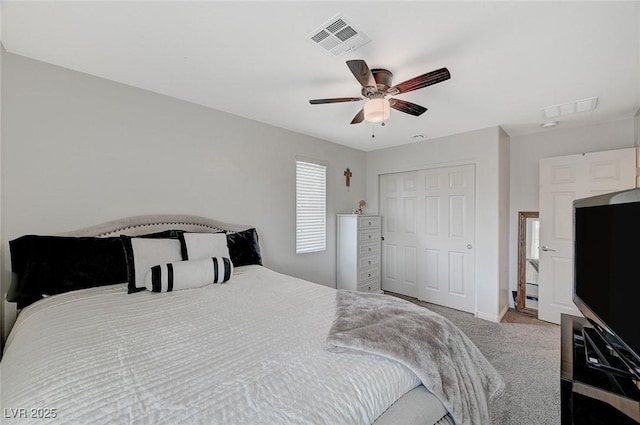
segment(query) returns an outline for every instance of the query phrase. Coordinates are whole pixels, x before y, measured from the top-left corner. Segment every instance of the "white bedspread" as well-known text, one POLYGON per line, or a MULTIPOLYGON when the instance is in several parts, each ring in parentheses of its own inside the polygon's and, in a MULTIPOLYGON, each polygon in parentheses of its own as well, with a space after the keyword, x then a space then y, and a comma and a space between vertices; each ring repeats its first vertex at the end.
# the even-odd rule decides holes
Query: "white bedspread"
MULTIPOLYGON (((327 352, 323 347, 335 313, 335 291, 257 266, 238 267, 232 280, 225 284, 161 294, 145 292, 128 295, 124 285, 83 290, 47 298, 23 310, 8 341, 0 367, 2 407, 6 409, 54 408, 58 417, 40 422, 55 424, 306 424, 370 424, 402 395, 420 384, 417 376, 399 363, 372 355, 327 352)), ((41 423, 36 419, 24 420, 15 423, 41 423)))

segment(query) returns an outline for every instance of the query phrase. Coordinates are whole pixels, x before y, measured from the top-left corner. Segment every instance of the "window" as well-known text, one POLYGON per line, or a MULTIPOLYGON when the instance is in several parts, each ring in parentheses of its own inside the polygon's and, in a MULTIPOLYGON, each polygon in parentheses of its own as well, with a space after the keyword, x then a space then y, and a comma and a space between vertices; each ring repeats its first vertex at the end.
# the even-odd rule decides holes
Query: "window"
POLYGON ((322 251, 326 250, 326 166, 306 161, 296 160, 296 254, 322 251))

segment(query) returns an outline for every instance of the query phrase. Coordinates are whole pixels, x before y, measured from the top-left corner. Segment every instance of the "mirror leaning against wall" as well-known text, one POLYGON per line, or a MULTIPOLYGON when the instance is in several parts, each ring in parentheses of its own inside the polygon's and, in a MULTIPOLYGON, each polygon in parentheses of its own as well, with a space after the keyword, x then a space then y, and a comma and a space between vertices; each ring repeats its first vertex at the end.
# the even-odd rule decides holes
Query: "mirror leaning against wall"
POLYGON ((514 304, 517 310, 522 312, 531 314, 537 317, 538 309, 538 292, 539 238, 539 213, 536 211, 520 211, 518 214, 518 257, 517 290, 514 296, 514 304))

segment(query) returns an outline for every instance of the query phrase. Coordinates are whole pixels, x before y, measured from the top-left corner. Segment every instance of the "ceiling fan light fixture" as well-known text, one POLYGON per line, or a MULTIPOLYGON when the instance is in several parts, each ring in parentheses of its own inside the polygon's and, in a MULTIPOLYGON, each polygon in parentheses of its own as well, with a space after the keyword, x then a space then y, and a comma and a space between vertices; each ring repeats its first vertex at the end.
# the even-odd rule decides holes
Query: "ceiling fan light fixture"
POLYGON ((364 119, 368 122, 375 123, 385 121, 389 118, 390 114, 390 104, 389 100, 381 97, 379 98, 374 98, 367 101, 364 106, 364 119))

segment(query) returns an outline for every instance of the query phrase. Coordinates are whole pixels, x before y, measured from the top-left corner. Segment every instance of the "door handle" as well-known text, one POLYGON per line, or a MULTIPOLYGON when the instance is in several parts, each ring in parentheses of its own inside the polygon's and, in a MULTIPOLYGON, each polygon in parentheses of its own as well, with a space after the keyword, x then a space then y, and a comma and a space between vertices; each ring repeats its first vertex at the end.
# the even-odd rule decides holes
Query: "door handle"
POLYGON ((556 250, 549 247, 545 245, 541 247, 542 251, 556 251, 556 250))

